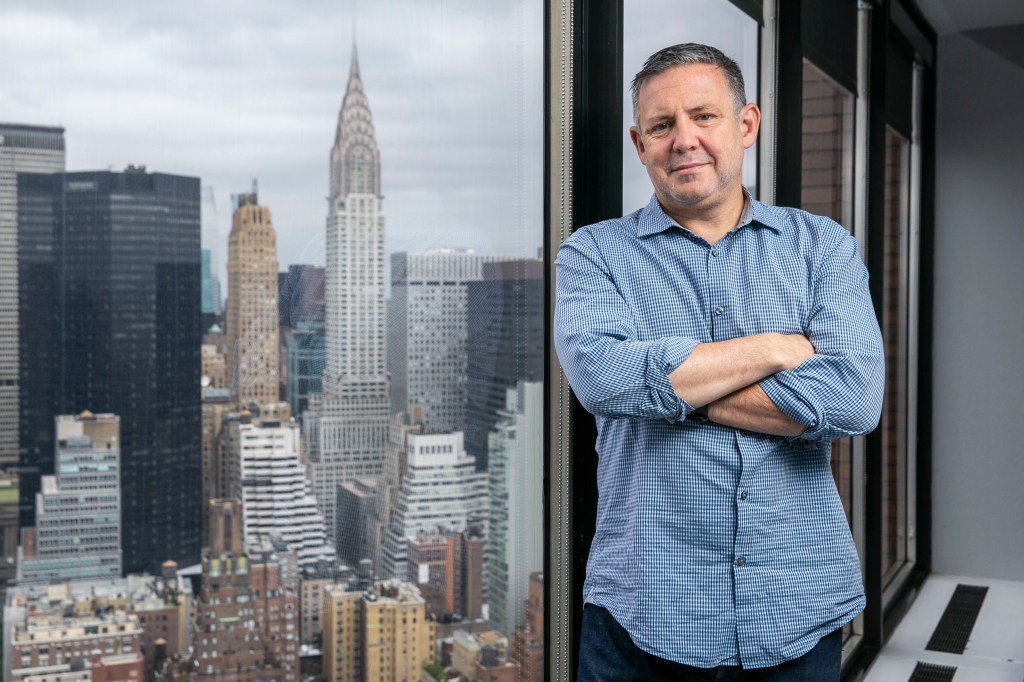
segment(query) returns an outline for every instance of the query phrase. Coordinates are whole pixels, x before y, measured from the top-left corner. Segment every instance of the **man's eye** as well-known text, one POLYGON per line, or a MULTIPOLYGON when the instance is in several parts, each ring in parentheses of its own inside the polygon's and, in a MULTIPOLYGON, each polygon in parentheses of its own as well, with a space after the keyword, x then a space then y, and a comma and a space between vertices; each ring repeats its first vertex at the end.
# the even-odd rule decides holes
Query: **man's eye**
POLYGON ((713 114, 704 113, 706 114, 700 114, 695 118, 699 121, 707 122, 712 120, 715 118, 713 114))
POLYGON ((649 132, 652 134, 656 134, 663 133, 669 130, 671 124, 665 122, 655 124, 651 127, 649 132))

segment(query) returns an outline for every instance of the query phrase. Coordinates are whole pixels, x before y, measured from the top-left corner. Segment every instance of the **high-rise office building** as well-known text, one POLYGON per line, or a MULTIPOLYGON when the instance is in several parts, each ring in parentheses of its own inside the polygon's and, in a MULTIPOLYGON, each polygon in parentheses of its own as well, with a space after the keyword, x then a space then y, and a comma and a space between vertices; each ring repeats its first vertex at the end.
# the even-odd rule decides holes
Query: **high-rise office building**
POLYGON ((486 537, 487 511, 487 474, 476 472, 474 459, 464 452, 461 433, 447 434, 408 434, 407 466, 382 554, 383 573, 387 576, 399 578, 407 575, 407 540, 425 532, 438 530, 471 531, 473 535, 486 537))
POLYGON ((366 592, 350 592, 337 585, 324 587, 323 634, 324 665, 323 678, 337 682, 361 682, 368 680, 387 682, 420 682, 423 678, 422 662, 433 659, 434 644, 433 625, 427 618, 424 599, 412 585, 395 581, 377 583, 366 592))
POLYGON ((336 488, 347 480, 380 476, 388 434, 389 408, 386 371, 385 332, 384 220, 380 182, 380 160, 368 101, 361 77, 355 45, 346 92, 339 115, 334 145, 330 154, 330 189, 326 233, 325 317, 326 321, 325 367, 322 400, 312 401, 303 421, 315 494, 334 537, 336 488))
POLYGON ((488 262, 515 259, 511 256, 476 253, 468 250, 437 249, 422 253, 400 252, 391 255, 391 295, 388 326, 388 366, 390 378, 391 412, 395 414, 408 410, 410 403, 423 405, 425 428, 430 432, 464 431, 466 427, 467 325, 467 303, 468 283, 483 279, 483 267, 488 262))
POLYGON ((476 458, 478 469, 486 469, 488 454, 488 435, 499 421, 499 412, 506 408, 506 389, 515 387, 519 381, 539 382, 544 380, 545 313, 544 264, 539 259, 525 259, 508 262, 484 264, 482 280, 468 283, 467 341, 466 420, 465 444, 467 453, 476 458))
POLYGON ((221 286, 220 277, 221 257, 218 213, 213 186, 202 186, 201 221, 201 310, 203 327, 207 328, 216 322, 221 312, 221 286))
POLYGON ((356 567, 364 559, 374 560, 373 536, 369 534, 373 526, 368 522, 373 518, 374 503, 377 498, 380 479, 370 478, 347 481, 339 485, 336 495, 336 515, 335 526, 338 530, 336 540, 338 555, 349 567, 356 567))
POLYGON ((487 562, 489 618, 495 628, 510 636, 523 621, 523 605, 527 598, 529 577, 533 572, 542 570, 544 565, 543 536, 535 530, 543 526, 543 384, 539 382, 522 382, 507 391, 507 405, 489 439, 489 530, 487 546, 487 562))
POLYGON ((288 266, 287 272, 281 274, 279 290, 279 323, 281 327, 300 328, 305 323, 323 322, 325 314, 325 293, 326 273, 325 268, 306 264, 293 264, 288 266))
POLYGON ((239 404, 276 402, 279 398, 279 360, 277 291, 278 268, 276 238, 269 209, 259 205, 256 191, 236 196, 238 205, 234 212, 228 248, 228 293, 226 326, 227 344, 227 366, 232 399, 239 404))
POLYGON ((289 266, 287 273, 283 273, 279 293, 279 319, 282 335, 282 362, 284 366, 285 398, 291 406, 293 414, 298 418, 307 410, 311 394, 323 393, 322 381, 325 363, 325 302, 324 298, 325 268, 302 264, 289 266))
POLYGON ((237 450, 231 454, 231 462, 240 469, 236 478, 238 487, 232 496, 242 501, 243 527, 247 548, 259 547, 266 541, 279 541, 296 554, 299 567, 314 565, 320 561, 334 562, 335 549, 327 540, 324 520, 311 493, 306 469, 301 460, 300 429, 295 420, 259 419, 238 426, 237 450))
POLYGON ((56 417, 57 459, 56 476, 43 476, 42 489, 37 495, 35 527, 22 527, 22 543, 18 564, 18 584, 58 582, 80 579, 119 578, 122 574, 120 468, 120 419, 115 415, 84 412, 79 415, 61 415, 56 417))
MULTIPOLYGON (((53 416, 90 411, 117 414, 121 419, 122 541, 124 568, 127 572, 156 571, 167 558, 189 566, 199 561, 200 471, 200 208, 199 179, 155 173, 131 166, 124 172, 82 172, 46 175, 18 174, 18 207, 20 302, 20 375, 24 468, 45 476, 54 473, 53 416)), ((38 478, 29 477, 29 485, 22 485, 22 499, 39 491, 38 478)))
MULTIPOLYGON (((7 468, 19 464, 19 323, 19 244, 17 224, 17 174, 59 172, 65 169, 64 128, 0 123, 0 468, 7 468)), ((49 415, 52 427, 53 413, 49 415)))

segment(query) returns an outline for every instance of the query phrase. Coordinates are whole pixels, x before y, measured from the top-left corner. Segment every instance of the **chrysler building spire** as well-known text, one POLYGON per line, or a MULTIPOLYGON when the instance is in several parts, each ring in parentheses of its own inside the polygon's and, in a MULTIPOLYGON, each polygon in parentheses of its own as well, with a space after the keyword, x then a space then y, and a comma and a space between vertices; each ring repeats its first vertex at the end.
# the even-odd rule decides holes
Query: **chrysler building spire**
POLYGON ((303 419, 307 452, 315 493, 329 529, 329 540, 337 547, 336 504, 338 486, 350 481, 381 476, 388 437, 390 416, 386 366, 385 225, 380 188, 380 160, 370 111, 361 78, 356 47, 353 41, 351 68, 330 159, 330 201, 326 219, 325 252, 325 363, 322 392, 318 399, 312 399, 303 419))
POLYGON ((335 140, 330 156, 330 204, 331 210, 339 199, 344 200, 349 194, 371 194, 380 197, 380 162, 371 113, 360 74, 356 44, 353 40, 350 72, 346 91, 339 114, 335 140))

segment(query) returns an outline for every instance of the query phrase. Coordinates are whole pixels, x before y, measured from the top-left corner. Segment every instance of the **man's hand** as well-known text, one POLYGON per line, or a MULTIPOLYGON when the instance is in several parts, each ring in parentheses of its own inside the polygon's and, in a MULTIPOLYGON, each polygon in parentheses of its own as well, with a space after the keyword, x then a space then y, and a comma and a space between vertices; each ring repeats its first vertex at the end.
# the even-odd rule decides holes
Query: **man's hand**
POLYGON ((777 372, 791 369, 802 363, 815 354, 815 349, 807 337, 801 334, 766 334, 770 339, 776 341, 779 346, 776 350, 780 363, 777 372))
POLYGON ((800 334, 767 333, 717 342, 698 344, 683 363, 669 374, 669 379, 677 395, 693 407, 700 407, 756 383, 767 376, 793 368, 813 356, 815 351, 808 339, 800 334))

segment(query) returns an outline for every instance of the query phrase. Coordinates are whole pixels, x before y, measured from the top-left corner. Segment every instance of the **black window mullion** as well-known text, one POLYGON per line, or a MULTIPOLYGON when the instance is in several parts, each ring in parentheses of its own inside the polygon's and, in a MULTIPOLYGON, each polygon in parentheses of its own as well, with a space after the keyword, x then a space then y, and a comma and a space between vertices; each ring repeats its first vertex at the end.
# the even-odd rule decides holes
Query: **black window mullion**
MULTIPOLYGON (((572 194, 572 226, 573 230, 598 221, 622 216, 622 141, 623 121, 622 102, 623 0, 573 0, 573 83, 572 108, 573 125, 572 194)), ((572 504, 571 578, 573 582, 570 625, 572 637, 571 680, 576 678, 583 606, 582 591, 588 554, 596 526, 597 492, 596 422, 573 395, 570 419, 570 450, 567 463, 570 468, 570 497, 572 504)))
POLYGON ((801 40, 801 0, 778 0, 776 8, 777 45, 776 152, 775 174, 776 187, 774 204, 797 207, 801 205, 802 185, 803 56, 803 48, 801 40))
MULTIPOLYGON (((879 8, 871 10, 869 46, 868 162, 866 262, 871 276, 869 285, 877 319, 882 321, 884 286, 884 250, 886 171, 886 65, 888 38, 888 22, 886 12, 879 8)), ((883 513, 883 481, 882 434, 880 428, 865 436, 865 522, 864 575, 867 604, 864 613, 864 646, 868 651, 880 649, 884 641, 884 618, 882 561, 883 513)))

